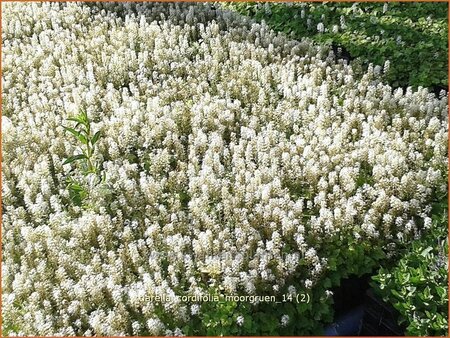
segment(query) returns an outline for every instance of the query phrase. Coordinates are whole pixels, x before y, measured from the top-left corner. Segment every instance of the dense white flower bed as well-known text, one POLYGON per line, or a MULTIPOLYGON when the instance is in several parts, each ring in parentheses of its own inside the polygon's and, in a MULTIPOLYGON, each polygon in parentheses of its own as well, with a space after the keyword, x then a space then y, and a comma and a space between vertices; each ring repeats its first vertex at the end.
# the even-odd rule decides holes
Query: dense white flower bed
POLYGON ((350 66, 336 60, 326 49, 275 34, 264 26, 249 23, 231 13, 214 10, 210 5, 168 4, 103 5, 67 3, 3 3, 3 108, 2 112, 3 190, 3 319, 13 333, 40 335, 104 335, 180 333, 173 323, 184 323, 199 310, 173 295, 206 295, 206 285, 229 294, 255 295, 278 294, 288 289, 295 277, 297 290, 312 288, 329 269, 327 246, 351 237, 358 242, 392 248, 396 241, 410 238, 430 224, 430 202, 434 194, 446 191, 447 153, 447 95, 437 99, 425 89, 403 93, 379 82, 373 69, 358 80, 350 66), (97 156, 105 172, 107 185, 93 186, 86 209, 70 204, 65 180, 70 170, 78 171, 75 164, 62 165, 65 159, 77 153, 77 143, 61 127, 69 123, 64 119, 79 112, 84 107, 93 122, 93 129, 102 131, 97 156), (152 294, 171 299, 160 304, 147 301, 152 294))

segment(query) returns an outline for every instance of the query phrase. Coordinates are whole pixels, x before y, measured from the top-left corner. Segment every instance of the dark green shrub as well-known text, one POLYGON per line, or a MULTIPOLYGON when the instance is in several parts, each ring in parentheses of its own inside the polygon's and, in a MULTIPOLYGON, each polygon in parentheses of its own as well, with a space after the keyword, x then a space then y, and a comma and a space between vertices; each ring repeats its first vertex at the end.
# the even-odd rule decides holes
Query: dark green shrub
POLYGON ((409 250, 398 262, 393 268, 381 268, 378 274, 373 277, 375 291, 387 302, 391 303, 400 313, 399 323, 406 326, 406 336, 447 336, 448 328, 448 235, 446 226, 436 222, 437 226, 427 236, 413 242, 409 250))

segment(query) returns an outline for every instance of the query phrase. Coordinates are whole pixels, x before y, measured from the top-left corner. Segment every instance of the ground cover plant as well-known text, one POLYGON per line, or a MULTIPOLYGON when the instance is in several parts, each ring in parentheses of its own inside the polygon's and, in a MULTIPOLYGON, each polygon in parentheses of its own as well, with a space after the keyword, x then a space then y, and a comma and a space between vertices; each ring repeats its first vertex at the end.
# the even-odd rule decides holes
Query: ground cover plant
MULTIPOLYGON (((378 294, 387 302, 393 304, 400 314, 399 323, 405 327, 405 335, 412 336, 446 336, 448 332, 448 239, 447 214, 443 212, 443 220, 436 216, 431 230, 422 238, 415 240, 411 244, 394 264, 386 268, 382 267, 378 273, 373 277, 373 286, 378 294)), ((442 202, 446 205, 447 201, 442 202)))
POLYGON ((291 34, 295 37, 309 37, 315 41, 343 49, 343 56, 356 60, 366 67, 370 63, 383 66, 387 60, 390 64, 384 79, 394 86, 420 86, 440 88, 448 86, 448 49, 447 45, 448 35, 447 22, 448 4, 435 2, 404 2, 372 3, 368 2, 352 3, 264 3, 226 3, 226 7, 234 9, 259 21, 264 20, 271 28, 291 34))
POLYGON ((325 323, 332 321, 332 288, 348 275, 369 273, 406 243, 426 232, 432 226, 432 203, 447 192, 447 93, 437 97, 426 89, 396 89, 384 83, 382 71, 374 66, 356 77, 353 67, 337 57, 329 48, 304 39, 296 40, 212 4, 129 3, 4 3, 3 8, 2 99, 2 160, 3 328, 6 335, 296 335, 319 334, 325 323), (225 294, 246 297, 246 301, 224 298, 225 294), (260 298, 264 296, 276 297, 280 304, 260 298))

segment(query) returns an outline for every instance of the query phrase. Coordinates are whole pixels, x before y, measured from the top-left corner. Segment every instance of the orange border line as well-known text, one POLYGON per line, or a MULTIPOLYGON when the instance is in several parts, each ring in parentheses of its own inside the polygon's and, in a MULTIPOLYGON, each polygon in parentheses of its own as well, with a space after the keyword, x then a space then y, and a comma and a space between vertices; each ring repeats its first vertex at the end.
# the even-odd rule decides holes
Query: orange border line
MULTIPOLYGON (((316 2, 327 2, 332 3, 339 2, 358 3, 362 2, 369 3, 374 3, 405 2, 403 3, 412 2, 449 2, 450 0, 421 0, 423 1, 407 0, 398 1, 388 0, 385 1, 381 0, 368 0, 364 1, 346 0, 332 0, 328 1, 324 0, 311 0, 307 1, 301 0, 298 1, 294 0, 288 0, 284 1, 276 0, 257 0, 253 1, 237 0, 219 0, 216 2, 309 2, 307 3, 316 2)), ((39 0, 0 0, 0 2, 215 2, 217 1, 205 0, 80 0, 49 0, 45 1, 39 0)))

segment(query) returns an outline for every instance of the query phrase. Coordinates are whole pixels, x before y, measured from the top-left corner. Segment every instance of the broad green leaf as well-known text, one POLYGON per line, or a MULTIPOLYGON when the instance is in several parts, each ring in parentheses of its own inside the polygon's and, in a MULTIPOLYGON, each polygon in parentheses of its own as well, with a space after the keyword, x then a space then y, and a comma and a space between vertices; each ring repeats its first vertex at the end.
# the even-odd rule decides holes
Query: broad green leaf
POLYGON ((421 254, 421 255, 425 257, 426 256, 434 249, 432 247, 428 247, 422 251, 421 254))

